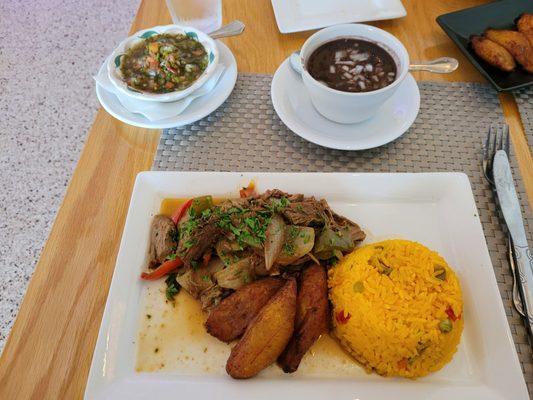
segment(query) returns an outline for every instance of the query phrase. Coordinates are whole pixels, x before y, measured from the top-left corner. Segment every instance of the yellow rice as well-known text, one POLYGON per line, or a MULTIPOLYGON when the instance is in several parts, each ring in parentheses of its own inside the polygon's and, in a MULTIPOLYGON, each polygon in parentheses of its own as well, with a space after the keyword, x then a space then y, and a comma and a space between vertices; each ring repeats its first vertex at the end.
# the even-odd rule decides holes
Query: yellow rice
POLYGON ((420 377, 440 369, 452 359, 459 343, 463 327, 463 303, 460 285, 456 275, 442 257, 419 243, 403 240, 389 240, 362 247, 348 255, 329 271, 328 282, 333 309, 333 319, 334 333, 344 348, 369 372, 373 371, 385 376, 420 377), (442 332, 438 325, 444 320, 452 326, 451 332, 442 332), (436 276, 446 270, 444 281, 436 276), (453 309, 453 318, 448 315, 453 309))

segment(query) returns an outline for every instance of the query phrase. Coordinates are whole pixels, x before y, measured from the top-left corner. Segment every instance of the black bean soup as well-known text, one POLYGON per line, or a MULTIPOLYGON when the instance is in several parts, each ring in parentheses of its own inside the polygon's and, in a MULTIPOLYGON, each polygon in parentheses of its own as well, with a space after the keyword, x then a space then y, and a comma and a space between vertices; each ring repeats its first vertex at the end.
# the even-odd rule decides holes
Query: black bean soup
POLYGON ((397 72, 397 66, 392 56, 384 49, 375 43, 358 39, 344 38, 327 42, 316 49, 311 55, 307 63, 307 70, 313 78, 336 90, 351 92, 367 92, 382 88, 390 84, 395 80, 397 72))

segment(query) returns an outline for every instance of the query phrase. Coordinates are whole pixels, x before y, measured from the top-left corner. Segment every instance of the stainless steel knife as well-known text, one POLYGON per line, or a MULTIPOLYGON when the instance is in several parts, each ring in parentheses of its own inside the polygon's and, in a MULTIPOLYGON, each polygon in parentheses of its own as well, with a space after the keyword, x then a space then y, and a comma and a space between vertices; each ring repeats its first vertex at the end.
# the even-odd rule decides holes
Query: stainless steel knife
POLYGON ((516 268, 518 276, 517 282, 523 307, 528 330, 530 335, 533 335, 533 256, 528 246, 527 239, 520 207, 508 158, 505 151, 500 150, 495 153, 493 164, 493 174, 496 190, 503 215, 513 242, 516 260, 516 268))

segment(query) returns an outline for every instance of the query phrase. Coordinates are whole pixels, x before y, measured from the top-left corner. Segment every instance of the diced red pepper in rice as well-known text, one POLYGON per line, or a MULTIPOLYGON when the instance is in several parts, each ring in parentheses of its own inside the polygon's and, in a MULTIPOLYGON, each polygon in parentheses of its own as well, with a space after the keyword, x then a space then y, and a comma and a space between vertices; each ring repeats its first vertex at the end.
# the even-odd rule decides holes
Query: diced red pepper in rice
POLYGON ((349 320, 351 318, 351 314, 350 313, 346 313, 346 315, 343 309, 336 314, 336 319, 339 324, 346 324, 349 320))

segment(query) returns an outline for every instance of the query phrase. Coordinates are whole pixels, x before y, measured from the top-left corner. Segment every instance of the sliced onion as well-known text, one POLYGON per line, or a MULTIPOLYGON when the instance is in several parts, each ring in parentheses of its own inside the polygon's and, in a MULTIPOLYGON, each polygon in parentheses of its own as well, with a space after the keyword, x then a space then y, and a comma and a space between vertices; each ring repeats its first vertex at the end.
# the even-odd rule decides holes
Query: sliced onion
POLYGON ((307 254, 309 257, 315 264, 320 265, 321 265, 319 260, 310 252, 307 254))
POLYGON ((271 269, 273 265, 281 251, 284 243, 285 237, 285 224, 283 219, 279 214, 275 214, 272 218, 266 230, 266 235, 264 252, 265 260, 265 267, 267 271, 271 269))
POLYGON ((214 277, 220 287, 235 290, 251 282, 255 279, 255 275, 254 268, 251 261, 252 257, 246 257, 213 274, 214 277))
POLYGON ((340 60, 345 57, 346 57, 346 51, 342 50, 340 50, 335 52, 335 59, 336 61, 340 60))
POLYGON ((368 59, 369 57, 368 53, 354 53, 350 54, 350 59, 353 61, 364 61, 368 59))
POLYGON ((285 229, 286 242, 276 262, 281 265, 289 265, 309 253, 310 253, 314 246, 315 238, 315 233, 314 229, 310 227, 292 226, 287 226, 285 229))

